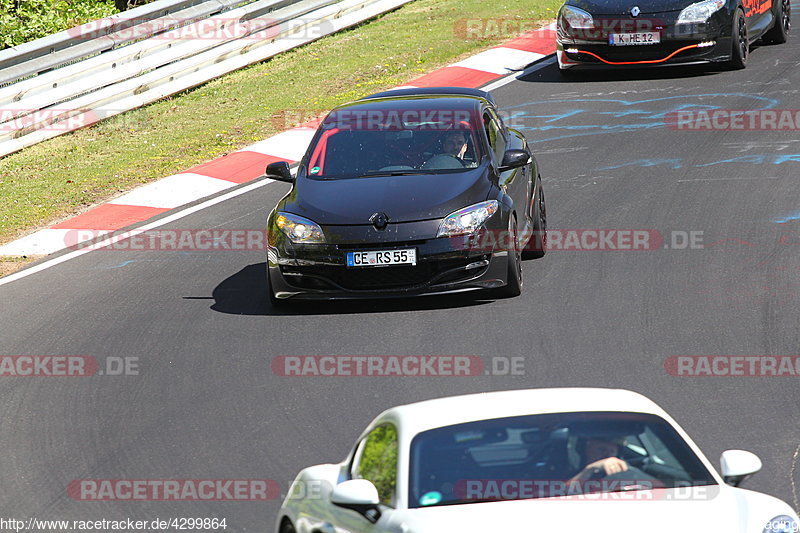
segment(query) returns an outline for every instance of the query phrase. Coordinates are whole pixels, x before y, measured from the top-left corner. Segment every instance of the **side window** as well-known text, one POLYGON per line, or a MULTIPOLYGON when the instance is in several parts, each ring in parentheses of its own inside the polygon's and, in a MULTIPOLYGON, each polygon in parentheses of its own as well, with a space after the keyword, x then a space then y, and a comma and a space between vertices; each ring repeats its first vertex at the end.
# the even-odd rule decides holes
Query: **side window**
POLYGON ((484 125, 491 150, 495 153, 495 157, 498 164, 502 161, 505 152, 506 146, 502 130, 499 124, 499 120, 494 114, 489 111, 486 111, 483 116, 484 125))
POLYGON ((495 151, 497 142, 497 133, 496 128, 493 127, 490 115, 486 111, 483 115, 483 124, 489 143, 491 151, 495 151))
POLYGON ((376 428, 369 433, 360 447, 359 455, 352 471, 353 478, 370 480, 377 488, 381 503, 390 506, 394 506, 397 477, 397 467, 398 445, 397 432, 394 426, 390 424, 384 424, 376 428))

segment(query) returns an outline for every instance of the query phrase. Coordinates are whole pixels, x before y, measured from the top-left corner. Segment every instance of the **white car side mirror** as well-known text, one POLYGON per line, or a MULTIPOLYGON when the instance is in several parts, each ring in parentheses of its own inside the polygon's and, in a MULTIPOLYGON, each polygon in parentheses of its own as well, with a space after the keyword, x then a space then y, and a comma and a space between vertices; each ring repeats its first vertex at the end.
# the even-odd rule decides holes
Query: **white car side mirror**
POLYGON ((378 505, 380 501, 379 495, 377 489, 372 482, 364 479, 354 479, 342 482, 335 486, 331 494, 331 501, 334 505, 353 510, 361 514, 368 520, 373 523, 377 522, 381 515, 378 505))
POLYGON ((743 450, 726 450, 721 455, 721 460, 720 458, 723 479, 728 485, 737 486, 748 477, 757 472, 762 468, 762 463, 759 457, 751 452, 743 450))

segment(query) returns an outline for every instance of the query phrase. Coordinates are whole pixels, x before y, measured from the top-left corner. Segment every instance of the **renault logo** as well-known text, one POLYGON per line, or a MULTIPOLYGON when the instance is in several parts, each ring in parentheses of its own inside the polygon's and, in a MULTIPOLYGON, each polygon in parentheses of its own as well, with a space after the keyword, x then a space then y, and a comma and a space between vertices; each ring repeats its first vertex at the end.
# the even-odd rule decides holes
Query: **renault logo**
POLYGON ((384 230, 387 226, 389 221, 389 217, 385 213, 377 212, 372 215, 369 220, 377 230, 384 230))
POLYGON ((630 11, 630 13, 633 17, 637 17, 641 12, 640 8, 638 6, 634 6, 630 11))

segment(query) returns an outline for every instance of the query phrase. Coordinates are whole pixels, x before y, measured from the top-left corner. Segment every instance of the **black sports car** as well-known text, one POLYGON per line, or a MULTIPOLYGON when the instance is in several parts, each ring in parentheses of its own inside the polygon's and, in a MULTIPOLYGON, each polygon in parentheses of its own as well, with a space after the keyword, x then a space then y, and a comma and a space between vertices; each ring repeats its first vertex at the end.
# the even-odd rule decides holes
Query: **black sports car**
POLYGON ((270 214, 267 222, 269 295, 273 304, 299 299, 371 298, 490 289, 505 296, 519 295, 522 284, 521 258, 543 256, 546 248, 546 208, 537 165, 521 132, 508 128, 499 117, 491 94, 475 89, 439 88, 431 89, 400 89, 377 94, 336 108, 323 120, 293 178, 286 161, 269 164, 266 176, 294 185, 270 214))
POLYGON ((565 74, 577 68, 619 68, 625 66, 718 63, 726 63, 732 70, 746 67, 751 43, 759 39, 773 43, 786 43, 790 29, 791 0, 609 0, 567 0, 560 10, 557 22, 557 55, 560 71, 565 74))

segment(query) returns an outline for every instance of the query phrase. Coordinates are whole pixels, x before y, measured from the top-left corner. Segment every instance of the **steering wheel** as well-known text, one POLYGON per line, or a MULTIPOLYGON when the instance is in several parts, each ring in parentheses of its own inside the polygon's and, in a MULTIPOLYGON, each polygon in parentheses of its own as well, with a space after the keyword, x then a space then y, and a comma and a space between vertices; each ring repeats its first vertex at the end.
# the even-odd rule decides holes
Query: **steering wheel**
POLYGON ((457 157, 451 154, 445 154, 436 154, 425 162, 420 168, 425 169, 435 169, 439 170, 464 168, 464 163, 457 157))
POLYGON ((625 488, 629 487, 632 489, 637 487, 643 489, 663 488, 665 485, 661 480, 636 467, 629 466, 628 471, 620 472, 608 475, 601 469, 599 473, 594 474, 590 479, 601 479, 606 482, 620 481, 620 488, 625 488))

